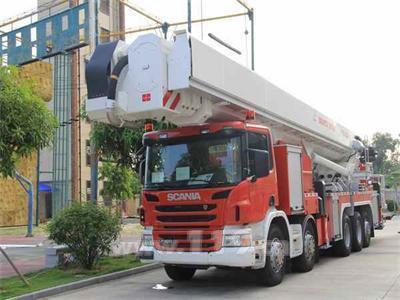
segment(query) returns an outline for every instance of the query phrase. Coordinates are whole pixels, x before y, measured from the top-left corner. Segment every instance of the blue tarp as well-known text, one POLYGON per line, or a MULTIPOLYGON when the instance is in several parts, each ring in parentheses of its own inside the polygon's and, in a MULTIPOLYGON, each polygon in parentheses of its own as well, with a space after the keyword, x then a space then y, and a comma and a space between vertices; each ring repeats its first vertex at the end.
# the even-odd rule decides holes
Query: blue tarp
POLYGON ((39 183, 39 192, 51 192, 52 190, 51 186, 41 183, 39 183))

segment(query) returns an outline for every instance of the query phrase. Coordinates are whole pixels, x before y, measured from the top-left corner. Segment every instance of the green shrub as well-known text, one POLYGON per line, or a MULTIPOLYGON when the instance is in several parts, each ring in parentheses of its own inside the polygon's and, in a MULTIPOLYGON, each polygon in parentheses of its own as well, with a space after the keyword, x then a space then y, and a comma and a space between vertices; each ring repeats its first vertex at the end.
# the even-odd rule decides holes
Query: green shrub
POLYGON ((63 244, 68 246, 76 262, 86 269, 92 269, 96 264, 101 256, 108 254, 111 250, 112 243, 118 238, 121 230, 120 219, 103 207, 88 202, 83 204, 74 204, 69 208, 65 209, 55 216, 48 226, 49 238, 59 244, 63 244))
POLYGON ((387 203, 387 207, 388 211, 395 212, 397 210, 397 206, 396 203, 392 200, 387 200, 386 203, 387 203))

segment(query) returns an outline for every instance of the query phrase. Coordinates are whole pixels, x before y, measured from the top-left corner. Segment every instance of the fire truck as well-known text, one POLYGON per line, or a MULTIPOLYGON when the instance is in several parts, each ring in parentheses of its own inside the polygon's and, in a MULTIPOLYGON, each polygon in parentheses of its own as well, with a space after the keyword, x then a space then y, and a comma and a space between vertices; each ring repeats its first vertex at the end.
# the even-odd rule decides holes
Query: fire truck
POLYGON ((352 132, 223 54, 184 31, 176 31, 173 40, 166 40, 153 34, 142 35, 129 45, 121 41, 100 45, 96 48, 87 65, 86 76, 88 91, 86 109, 90 119, 120 127, 136 127, 145 125, 147 130, 143 137, 145 159, 141 165, 143 184, 141 199, 140 220, 144 228, 139 253, 142 260, 162 263, 168 276, 174 280, 190 280, 197 270, 212 267, 249 269, 257 273, 261 283, 270 286, 280 284, 289 263, 294 271, 305 272, 310 271, 318 259, 319 250, 331 248, 339 256, 346 256, 369 245, 376 229, 382 227, 382 196, 380 177, 373 174, 372 163, 375 157, 374 149, 366 147, 352 132), (151 124, 154 120, 159 124, 175 124, 173 129, 153 131, 151 124))

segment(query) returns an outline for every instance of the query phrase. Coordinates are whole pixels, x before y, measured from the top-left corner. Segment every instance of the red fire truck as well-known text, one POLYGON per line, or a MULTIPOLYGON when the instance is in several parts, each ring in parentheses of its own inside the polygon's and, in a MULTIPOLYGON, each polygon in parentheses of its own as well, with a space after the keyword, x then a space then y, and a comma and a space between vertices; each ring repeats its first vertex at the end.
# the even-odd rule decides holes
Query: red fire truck
POLYGON ((144 183, 140 216, 144 229, 139 254, 143 260, 162 262, 170 279, 187 280, 194 276, 196 269, 206 269, 213 266, 250 269, 258 273, 262 283, 270 286, 278 284, 283 280, 287 263, 291 260, 293 269, 302 272, 310 271, 318 258, 319 249, 332 248, 338 256, 347 256, 368 246, 376 228, 382 227, 381 208, 381 185, 372 172, 373 149, 365 147, 359 139, 347 129, 269 82, 258 75, 183 31, 175 32, 174 41, 168 41, 151 34, 141 36, 129 45, 119 42, 97 46, 87 66, 88 99, 85 106, 89 116, 93 120, 119 126, 142 126, 144 120, 173 123, 177 128, 153 132, 150 125, 145 125, 149 131, 144 135, 145 159, 141 166, 144 183))

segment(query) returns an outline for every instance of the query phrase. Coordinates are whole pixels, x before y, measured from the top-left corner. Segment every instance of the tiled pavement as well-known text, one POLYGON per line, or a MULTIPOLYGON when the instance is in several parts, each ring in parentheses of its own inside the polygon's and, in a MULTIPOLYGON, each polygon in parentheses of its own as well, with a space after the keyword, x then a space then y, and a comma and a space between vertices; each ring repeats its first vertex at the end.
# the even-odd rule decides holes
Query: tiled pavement
MULTIPOLYGON (((0 245, 36 245, 36 247, 19 248, 9 247, 5 249, 6 252, 20 271, 23 273, 27 273, 45 268, 45 252, 47 247, 51 245, 51 241, 49 241, 45 235, 37 235, 36 236, 28 238, 24 236, 0 236, 0 245)), ((113 246, 113 255, 121 255, 136 252, 140 241, 140 232, 134 231, 136 232, 122 232, 120 240, 113 246)), ((2 254, 0 254, 0 278, 16 275, 14 271, 2 254)))

